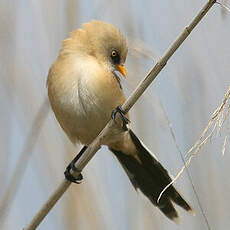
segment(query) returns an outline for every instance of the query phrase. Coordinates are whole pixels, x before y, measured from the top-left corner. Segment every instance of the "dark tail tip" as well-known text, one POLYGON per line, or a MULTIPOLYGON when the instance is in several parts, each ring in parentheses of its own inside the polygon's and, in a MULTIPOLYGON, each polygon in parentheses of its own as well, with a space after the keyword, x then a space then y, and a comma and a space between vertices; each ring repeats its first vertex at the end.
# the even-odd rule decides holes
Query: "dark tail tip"
POLYGON ((172 187, 171 190, 174 190, 173 193, 163 194, 161 199, 159 203, 155 203, 158 207, 166 216, 177 224, 180 224, 181 220, 179 215, 177 211, 174 206, 174 203, 178 205, 190 213, 190 214, 195 215, 195 213, 193 209, 191 207, 184 199, 174 187, 172 187))
POLYGON ((172 197, 172 201, 174 202, 185 210, 187 211, 193 215, 195 215, 195 213, 191 206, 187 203, 180 193, 174 188, 174 195, 172 197))
POLYGON ((180 218, 177 211, 176 210, 172 202, 168 199, 164 199, 164 201, 159 203, 157 206, 158 206, 158 207, 166 216, 177 224, 181 223, 180 222, 180 218))

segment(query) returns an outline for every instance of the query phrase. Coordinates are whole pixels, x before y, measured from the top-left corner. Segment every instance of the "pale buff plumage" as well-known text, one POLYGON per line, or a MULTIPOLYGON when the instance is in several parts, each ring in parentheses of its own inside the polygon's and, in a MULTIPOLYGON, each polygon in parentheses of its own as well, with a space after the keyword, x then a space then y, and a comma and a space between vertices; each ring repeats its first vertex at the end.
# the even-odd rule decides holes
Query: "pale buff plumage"
POLYGON ((97 21, 93 21, 90 25, 89 23, 84 24, 83 28, 72 32, 71 38, 64 40, 62 49, 58 58, 51 68, 47 79, 48 93, 52 107, 58 121, 73 143, 79 141, 83 144, 89 144, 99 133, 104 127, 111 117, 111 111, 120 105, 125 101, 125 97, 115 76, 111 71, 111 67, 104 55, 104 47, 100 48, 100 42, 102 34, 107 33, 108 29, 114 37, 109 36, 104 38, 105 41, 112 42, 112 39, 116 41, 114 49, 121 46, 123 50, 122 54, 123 62, 125 61, 127 50, 125 40, 117 29, 106 23, 101 24, 97 21), (90 41, 90 34, 97 30, 97 35, 90 41))
MULTIPOLYGON (((122 91, 118 77, 114 71, 119 71, 125 76, 125 70, 123 66, 126 60, 127 50, 125 39, 118 29, 110 24, 100 21, 95 20, 84 24, 83 28, 72 32, 71 37, 63 41, 63 46, 57 59, 50 69, 47 81, 48 93, 51 105, 55 115, 61 126, 73 143, 79 142, 88 146, 104 127, 111 117, 112 111, 118 106, 124 103, 125 97, 122 91), (120 59, 115 59, 111 56, 114 50, 119 54, 120 59)), ((127 125, 125 130, 122 125, 118 126, 110 132, 103 144, 107 145, 117 158, 125 170, 130 180, 135 188, 139 188, 154 205, 155 205, 170 219, 178 223, 179 216, 174 206, 174 202, 179 205, 187 211, 193 211, 189 205, 172 185, 167 189, 158 203, 157 199, 160 193, 171 181, 169 174, 136 136, 127 125)))

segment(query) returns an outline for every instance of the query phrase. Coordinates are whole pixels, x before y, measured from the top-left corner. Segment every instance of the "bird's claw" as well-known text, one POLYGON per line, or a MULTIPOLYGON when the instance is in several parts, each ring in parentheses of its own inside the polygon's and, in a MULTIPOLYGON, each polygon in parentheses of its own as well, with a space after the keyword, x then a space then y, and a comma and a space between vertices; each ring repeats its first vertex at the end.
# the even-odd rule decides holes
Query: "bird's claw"
POLYGON ((130 122, 128 118, 126 117, 124 112, 121 107, 122 106, 118 106, 117 108, 112 111, 111 119, 112 118, 116 123, 115 117, 116 119, 116 114, 119 113, 123 122, 123 127, 127 127, 125 126, 130 122))
POLYGON ((87 148, 87 146, 84 146, 81 150, 77 155, 67 167, 64 173, 66 179, 71 182, 78 184, 80 184, 82 182, 83 178, 82 173, 81 175, 81 170, 78 169, 75 165, 75 164, 77 161, 81 156, 87 148), (75 171, 73 172, 77 172, 80 174, 76 177, 75 177, 71 174, 71 170, 75 171))
POLYGON ((71 182, 78 184, 80 184, 82 182, 83 178, 82 174, 81 173, 81 169, 80 171, 77 167, 76 169, 75 162, 72 161, 67 167, 64 173, 66 179, 71 182), (79 172, 80 174, 76 177, 73 176, 70 171, 71 171, 71 169, 75 172, 79 172))

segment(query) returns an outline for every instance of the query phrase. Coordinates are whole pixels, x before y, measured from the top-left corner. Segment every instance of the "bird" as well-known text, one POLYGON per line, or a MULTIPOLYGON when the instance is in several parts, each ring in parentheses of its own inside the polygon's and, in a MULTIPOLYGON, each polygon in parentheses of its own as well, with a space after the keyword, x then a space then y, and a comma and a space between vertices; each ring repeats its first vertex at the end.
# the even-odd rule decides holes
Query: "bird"
MULTIPOLYGON (((121 78, 127 76, 125 65, 128 50, 126 40, 122 33, 116 27, 109 23, 97 20, 93 20, 83 24, 82 28, 72 31, 69 38, 63 41, 62 47, 56 60, 52 65, 49 71, 47 79, 48 96, 53 111, 60 125, 73 144, 81 143, 84 146, 80 152, 72 163, 75 163, 87 148, 87 147, 99 134, 111 118, 115 118, 118 112, 121 115, 122 125, 117 125, 103 142, 119 161, 135 189, 141 191, 150 201, 155 206, 159 208, 161 212, 171 220, 177 223, 181 220, 174 204, 178 205, 188 212, 193 213, 192 207, 176 189, 173 185, 170 185, 158 201, 158 197, 162 191, 172 180, 169 174, 155 156, 138 138, 130 128, 129 119, 129 114, 125 115, 121 108, 126 99, 120 82, 121 78)), ((65 173, 66 179, 75 182, 82 179, 82 175, 75 179, 68 173, 70 168, 74 169, 74 164, 70 164, 65 173)))

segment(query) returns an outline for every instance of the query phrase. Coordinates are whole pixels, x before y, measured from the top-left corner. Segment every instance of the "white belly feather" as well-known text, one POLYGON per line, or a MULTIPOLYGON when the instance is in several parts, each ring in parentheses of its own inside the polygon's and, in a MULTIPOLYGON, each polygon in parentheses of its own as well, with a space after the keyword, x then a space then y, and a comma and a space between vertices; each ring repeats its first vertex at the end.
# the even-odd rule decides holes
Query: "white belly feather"
POLYGON ((55 113, 56 117, 64 130, 71 139, 73 143, 79 141, 84 144, 89 144, 99 133, 104 127, 111 117, 112 110, 124 102, 125 98, 121 90, 117 81, 110 72, 105 72, 101 73, 101 67, 92 59, 87 59, 88 64, 83 60, 75 60, 74 66, 76 68, 71 70, 65 78, 69 80, 62 81, 62 76, 50 76, 56 78, 55 84, 49 85, 49 80, 48 82, 49 95, 51 98, 54 91, 61 92, 57 95, 56 93, 52 100, 52 106, 55 113), (94 66, 94 73, 87 66, 94 66), (61 90, 56 90, 56 87, 61 87, 61 90))

